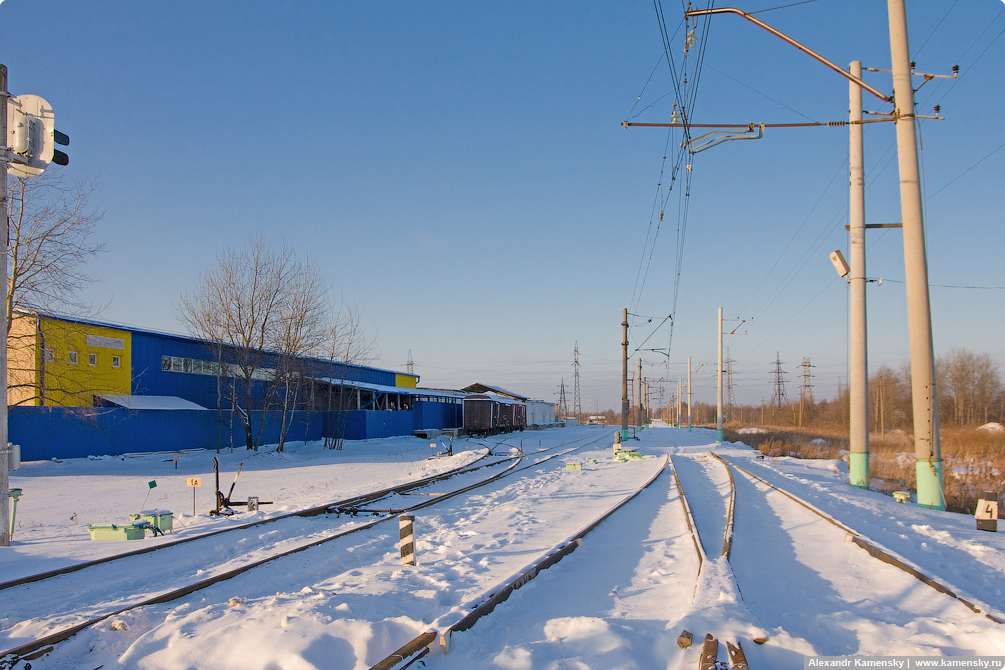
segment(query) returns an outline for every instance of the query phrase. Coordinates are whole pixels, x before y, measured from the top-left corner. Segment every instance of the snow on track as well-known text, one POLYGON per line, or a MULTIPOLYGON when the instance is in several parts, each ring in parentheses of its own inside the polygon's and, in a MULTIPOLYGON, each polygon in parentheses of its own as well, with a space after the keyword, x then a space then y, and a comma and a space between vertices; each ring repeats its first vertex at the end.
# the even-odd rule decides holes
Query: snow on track
POLYGON ((115 662, 161 668, 190 667, 210 668, 297 667, 306 667, 327 655, 326 667, 366 668, 438 620, 444 626, 462 617, 464 604, 476 600, 532 562, 654 474, 662 458, 620 465, 606 460, 584 466, 583 472, 567 472, 565 462, 610 457, 606 451, 563 456, 478 490, 416 514, 418 567, 402 569, 398 564, 397 529, 387 524, 359 532, 336 551, 325 545, 261 567, 173 603, 141 608, 82 632, 49 654, 46 667, 73 667, 84 654, 91 667, 115 662))
POLYGON ((199 451, 180 454, 176 470, 172 454, 154 454, 132 457, 103 456, 84 459, 27 462, 10 476, 11 486, 23 488, 12 546, 0 553, 1 582, 160 544, 320 505, 456 468, 473 462, 485 453, 484 442, 471 440, 455 441, 455 457, 426 461, 431 451, 428 442, 409 437, 347 443, 342 451, 324 449, 320 443, 288 443, 284 454, 270 450, 199 451), (87 525, 126 524, 130 513, 137 512, 149 491, 146 507, 174 510, 174 534, 132 542, 90 542, 87 525), (275 503, 252 513, 246 512, 230 517, 208 517, 205 512, 213 506, 213 455, 221 460, 221 486, 226 492, 240 463, 245 463, 233 497, 256 495, 275 503), (203 485, 197 492, 197 516, 192 516, 193 490, 185 485, 188 476, 201 476, 203 485), (148 489, 148 481, 157 481, 157 488, 148 489))
POLYGON ((687 499, 703 546, 709 558, 720 556, 726 529, 730 484, 728 474, 724 466, 706 453, 701 455, 673 457, 674 464, 687 499))
POLYGON ((718 451, 754 474, 794 494, 884 547, 907 558, 928 575, 947 585, 962 597, 986 603, 997 616, 1005 612, 1005 533, 990 533, 976 530, 973 516, 920 508, 915 504, 898 504, 889 496, 848 486, 846 465, 838 461, 811 461, 783 458, 768 462, 754 458, 755 452, 733 448, 718 451))
POLYGON ((772 668, 802 668, 802 659, 774 658, 773 650, 823 655, 886 655, 891 653, 920 655, 969 654, 1001 655, 1005 650, 1005 631, 1000 625, 970 611, 958 601, 936 591, 902 571, 875 559, 845 538, 846 533, 782 495, 740 474, 736 475, 736 524, 731 565, 744 602, 769 630, 769 644, 748 654, 752 664, 761 655, 768 657, 772 668))
POLYGON ((471 630, 452 635, 451 653, 442 657, 436 649, 428 666, 447 670, 478 667, 525 668, 567 667, 572 668, 659 668, 675 649, 676 634, 664 630, 669 613, 689 605, 699 564, 668 467, 652 485, 584 538, 584 546, 522 587, 471 630))

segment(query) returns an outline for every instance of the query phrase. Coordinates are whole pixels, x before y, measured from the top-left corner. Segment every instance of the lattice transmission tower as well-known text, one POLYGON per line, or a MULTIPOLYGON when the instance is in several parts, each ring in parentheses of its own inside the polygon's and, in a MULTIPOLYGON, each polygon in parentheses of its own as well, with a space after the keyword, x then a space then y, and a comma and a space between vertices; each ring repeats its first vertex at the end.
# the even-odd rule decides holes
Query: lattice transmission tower
POLYGON ((784 383, 784 376, 786 372, 782 370, 782 363, 780 360, 778 351, 776 354, 776 360, 774 364, 774 371, 773 394, 771 400, 771 404, 776 411, 780 410, 783 406, 787 404, 787 400, 784 383))
POLYGON ((565 419, 568 415, 568 406, 566 392, 566 388, 564 384, 564 378, 562 378, 560 386, 558 408, 559 416, 565 419))
POLYGON ((582 425, 582 413, 580 389, 580 367, 579 360, 578 341, 576 341, 574 353, 574 405, 573 410, 578 423, 582 425))
POLYGON ((406 365, 407 369, 407 373, 410 375, 414 374, 414 364, 411 350, 408 350, 408 357, 406 365))
POLYGON ((809 358, 804 358, 801 365, 802 369, 802 383, 799 394, 799 415, 798 426, 802 427, 804 412, 804 407, 808 408, 813 406, 814 402, 812 393, 811 374, 811 370, 812 366, 809 358))
POLYGON ((725 402, 724 415, 727 421, 731 421, 736 420, 735 413, 735 401, 733 381, 733 364, 736 361, 732 359, 729 352, 729 347, 726 350, 726 358, 724 365, 725 402))

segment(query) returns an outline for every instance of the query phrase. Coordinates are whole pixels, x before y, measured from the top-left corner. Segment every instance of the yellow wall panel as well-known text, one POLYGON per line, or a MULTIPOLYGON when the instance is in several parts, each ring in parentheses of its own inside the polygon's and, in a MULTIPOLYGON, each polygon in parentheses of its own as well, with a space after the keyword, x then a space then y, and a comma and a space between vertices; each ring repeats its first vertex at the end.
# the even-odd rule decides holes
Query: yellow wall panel
POLYGON ((396 387, 409 388, 416 388, 418 377, 413 375, 401 374, 396 373, 395 378, 396 378, 395 385, 396 387))
POLYGON ((131 332, 106 327, 66 322, 58 320, 43 318, 40 343, 45 350, 42 356, 41 375, 44 381, 42 395, 44 405, 75 406, 93 406, 93 394, 106 394, 127 395, 131 393, 131 332))

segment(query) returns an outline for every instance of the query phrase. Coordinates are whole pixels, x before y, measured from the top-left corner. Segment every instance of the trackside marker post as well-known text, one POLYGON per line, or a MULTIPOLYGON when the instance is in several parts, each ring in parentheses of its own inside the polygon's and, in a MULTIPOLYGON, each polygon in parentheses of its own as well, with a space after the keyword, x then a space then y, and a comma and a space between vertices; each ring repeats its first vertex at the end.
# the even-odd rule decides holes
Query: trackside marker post
POLYGON ((187 477, 187 486, 193 489, 193 517, 196 516, 196 488, 201 487, 201 477, 187 477))
POLYGON ((414 516, 408 515, 399 516, 400 552, 401 565, 416 565, 414 539, 414 516))
POLYGON ((978 500, 977 507, 975 514, 977 530, 982 530, 992 532, 997 532, 998 505, 996 492, 983 492, 978 500))

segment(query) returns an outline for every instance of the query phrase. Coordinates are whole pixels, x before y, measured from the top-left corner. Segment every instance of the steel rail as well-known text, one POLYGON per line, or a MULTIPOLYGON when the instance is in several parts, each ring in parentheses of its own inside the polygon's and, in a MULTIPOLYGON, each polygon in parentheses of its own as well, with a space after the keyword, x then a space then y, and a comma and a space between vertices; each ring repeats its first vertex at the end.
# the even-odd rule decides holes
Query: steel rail
POLYGON ((122 559, 170 548, 180 545, 221 535, 226 533, 255 527, 294 517, 311 517, 333 512, 334 507, 372 502, 388 495, 422 487, 482 468, 501 464, 515 457, 506 457, 498 461, 471 467, 492 454, 490 450, 471 463, 448 471, 344 500, 285 513, 265 519, 199 534, 152 546, 117 554, 11 580, 0 583, 0 591, 25 584, 44 580, 122 559))
POLYGON ((861 534, 802 499, 752 473, 721 456, 714 454, 721 460, 747 476, 773 489, 842 530, 846 533, 846 540, 855 544, 878 560, 893 566, 909 574, 933 589, 957 600, 975 613, 980 614, 999 624, 1005 624, 1005 619, 993 615, 981 609, 940 582, 924 574, 916 567, 909 564, 906 559, 867 540, 861 534))
MULTIPOLYGON (((438 503, 443 498, 444 494, 428 494, 432 496, 435 495, 436 498, 407 508, 395 509, 356 509, 352 510, 338 509, 333 511, 333 513, 371 514, 388 514, 397 515, 419 510, 438 503)), ((584 445, 573 448, 563 452, 558 452, 540 460, 519 468, 512 470, 511 474, 531 468, 546 462, 554 458, 572 453, 589 445, 598 440, 594 440, 584 445)), ((483 484, 476 484, 452 493, 454 495, 476 488, 483 484)), ((542 450, 534 453, 539 454, 546 450, 542 450)))
MULTIPOLYGON (((294 517, 307 518, 324 514, 336 513, 337 508, 362 504, 375 501, 392 494, 400 494, 479 469, 503 464, 516 457, 501 457, 500 460, 478 465, 473 465, 494 454, 492 450, 505 444, 504 440, 490 445, 479 442, 488 451, 472 462, 448 471, 343 500, 281 514, 261 520, 198 534, 149 547, 134 550, 30 575, 0 583, 0 591, 10 588, 68 574, 88 568, 109 563, 121 559, 146 554, 180 545, 221 535, 225 533, 242 530, 294 517)), ((570 442, 542 449, 534 453, 541 453, 573 443, 579 440, 574 440, 570 442)))
MULTIPOLYGON (((225 572, 158 595, 92 618, 61 631, 11 649, 0 651, 0 661, 10 656, 20 658, 44 647, 56 644, 95 624, 133 609, 146 606, 170 602, 215 584, 232 578, 257 567, 372 527, 396 517, 389 515, 331 535, 290 550, 284 551, 225 572)), ((522 455, 505 470, 483 481, 480 485, 486 485, 510 473, 522 461, 522 455)), ((433 502, 438 503, 467 491, 473 487, 467 487, 459 491, 439 497, 433 502)))
MULTIPOLYGON (((230 579, 252 569, 271 562, 373 527, 381 523, 394 519, 397 515, 387 515, 375 520, 286 551, 281 552, 228 571, 158 595, 92 618, 63 630, 10 649, 0 651, 0 663, 12 657, 15 663, 21 659, 25 659, 34 652, 50 647, 72 637, 84 629, 130 610, 146 606, 170 602, 223 581, 230 579)), ((487 485, 503 477, 516 472, 525 455, 503 459, 500 463, 510 460, 515 460, 507 469, 484 480, 478 484, 466 487, 414 506, 402 512, 407 512, 424 508, 447 500, 481 486, 487 485)), ((601 436, 566 453, 587 447, 603 437, 601 436)), ((539 464, 561 454, 557 454, 535 464, 539 464)), ((546 451, 563 445, 541 450, 546 451)), ((488 463, 479 467, 488 467, 488 463)))
POLYGON ((444 654, 448 653, 452 634, 470 629, 481 618, 492 612, 496 606, 508 599, 512 593, 533 579, 542 571, 556 564, 583 544, 585 536, 640 494, 660 477, 670 460, 669 454, 667 455, 662 466, 651 478, 629 495, 621 500, 589 524, 580 530, 567 541, 557 546, 542 559, 523 572, 519 576, 492 593, 479 604, 470 610, 462 619, 448 627, 440 635, 440 643, 444 654))
POLYGON ((721 463, 726 470, 729 479, 730 487, 730 492, 727 515, 727 522, 721 555, 725 556, 728 562, 730 559, 734 525, 735 509, 735 481, 731 470, 726 462, 717 454, 710 451, 709 453, 721 463))
POLYGON ((689 505, 685 495, 676 470, 670 458, 670 465, 673 477, 685 514, 685 518, 698 556, 699 564, 698 574, 700 575, 704 561, 707 556, 689 505))

